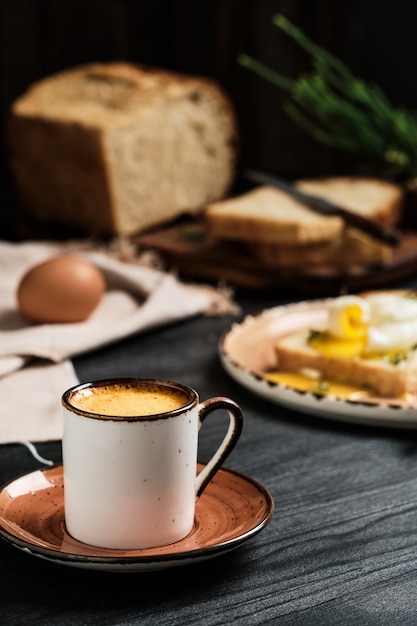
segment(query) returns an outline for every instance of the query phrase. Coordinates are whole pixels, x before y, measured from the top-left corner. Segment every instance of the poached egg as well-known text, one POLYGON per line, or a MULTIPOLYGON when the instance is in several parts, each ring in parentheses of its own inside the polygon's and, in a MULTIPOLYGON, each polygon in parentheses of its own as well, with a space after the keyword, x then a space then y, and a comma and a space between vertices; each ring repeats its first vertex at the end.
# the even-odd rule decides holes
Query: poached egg
POLYGON ((417 345, 417 300, 393 293, 375 293, 364 297, 349 295, 338 297, 331 301, 328 308, 327 325, 323 331, 311 334, 308 345, 328 356, 342 356, 347 358, 357 356, 370 357, 377 355, 409 350, 417 345))

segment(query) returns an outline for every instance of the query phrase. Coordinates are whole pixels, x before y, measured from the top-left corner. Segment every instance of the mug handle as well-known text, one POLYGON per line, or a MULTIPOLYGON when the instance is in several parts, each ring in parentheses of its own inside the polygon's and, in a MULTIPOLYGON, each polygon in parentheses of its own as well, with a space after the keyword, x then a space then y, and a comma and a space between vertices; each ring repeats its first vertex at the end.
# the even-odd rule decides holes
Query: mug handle
POLYGON ((214 397, 199 404, 198 408, 199 414, 199 428, 201 428, 203 422, 208 414, 216 410, 223 409, 227 411, 229 418, 229 427, 227 432, 220 445, 202 471, 197 475, 195 487, 196 491, 196 497, 198 498, 221 466, 236 444, 240 436, 243 425, 243 416, 239 405, 229 398, 221 397, 214 397))

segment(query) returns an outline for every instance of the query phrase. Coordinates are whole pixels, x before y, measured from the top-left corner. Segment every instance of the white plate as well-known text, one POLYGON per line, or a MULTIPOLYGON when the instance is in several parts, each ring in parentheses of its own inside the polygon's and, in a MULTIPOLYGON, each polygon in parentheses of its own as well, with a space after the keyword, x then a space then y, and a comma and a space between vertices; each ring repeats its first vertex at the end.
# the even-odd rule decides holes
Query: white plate
POLYGON ((237 547, 264 529, 271 519, 274 509, 274 503, 269 491, 256 481, 243 474, 222 467, 217 473, 197 502, 193 528, 185 538, 167 546, 138 550, 120 550, 97 548, 77 541, 68 534, 65 527, 63 471, 61 464, 50 468, 34 471, 13 480, 0 489, 0 536, 14 546, 34 556, 63 565, 82 568, 119 572, 135 572, 165 569, 189 564, 218 556, 237 547))
POLYGON ((270 382, 265 377, 265 373, 275 367, 274 341, 278 336, 304 328, 317 328, 325 319, 327 307, 331 299, 324 299, 319 301, 304 302, 272 308, 255 315, 247 316, 242 322, 233 324, 221 339, 219 346, 220 359, 227 372, 240 384, 266 399, 294 410, 328 419, 390 427, 417 428, 417 403, 413 405, 402 403, 397 399, 381 398, 362 400, 348 400, 296 390, 283 384, 270 382))

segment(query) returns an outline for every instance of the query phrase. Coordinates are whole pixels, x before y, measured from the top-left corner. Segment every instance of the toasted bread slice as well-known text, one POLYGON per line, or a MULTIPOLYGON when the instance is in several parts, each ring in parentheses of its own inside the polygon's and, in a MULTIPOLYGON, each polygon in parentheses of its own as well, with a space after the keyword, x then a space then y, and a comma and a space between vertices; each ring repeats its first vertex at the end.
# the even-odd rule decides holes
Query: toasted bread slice
POLYGON ((408 393, 415 393, 417 389, 417 351, 410 350, 406 358, 395 364, 381 357, 375 358, 328 356, 310 347, 308 343, 309 330, 303 330, 282 337, 277 340, 275 347, 279 369, 285 371, 297 371, 304 368, 310 368, 319 371, 323 377, 334 381, 369 387, 382 397, 400 397, 408 393))
POLYGON ((328 265, 341 268, 357 265, 375 265, 387 263, 393 259, 394 249, 390 246, 369 236, 355 228, 345 228, 342 235, 329 242, 321 242, 304 246, 294 245, 282 245, 274 243, 260 242, 255 242, 248 245, 256 258, 267 268, 292 268, 300 266, 300 262, 304 265, 328 265))
POLYGON ((333 177, 298 180, 295 186, 304 192, 323 197, 338 204, 351 211, 376 221, 386 227, 394 226, 399 222, 402 213, 403 191, 399 185, 384 180, 372 178, 355 176, 333 177))
POLYGON ((270 186, 262 186, 243 195, 214 203, 206 207, 204 218, 209 232, 212 236, 222 239, 256 242, 265 242, 288 245, 302 245, 320 242, 330 242, 335 238, 339 238, 343 230, 343 222, 339 217, 333 216, 329 217, 318 214, 298 202, 283 192, 270 186))
MULTIPOLYGON (((347 229, 341 217, 323 215, 297 201, 281 190, 266 185, 234 198, 218 201, 207 206, 204 215, 208 231, 215 237, 222 239, 237 240, 253 243, 258 242, 289 246, 303 246, 321 243, 330 244, 336 240, 340 242, 351 229, 347 229)), ((387 227, 396 225, 400 219, 403 197, 401 186, 378 179, 357 177, 331 177, 323 179, 299 180, 296 185, 302 190, 333 201, 362 216, 374 220, 387 227)))

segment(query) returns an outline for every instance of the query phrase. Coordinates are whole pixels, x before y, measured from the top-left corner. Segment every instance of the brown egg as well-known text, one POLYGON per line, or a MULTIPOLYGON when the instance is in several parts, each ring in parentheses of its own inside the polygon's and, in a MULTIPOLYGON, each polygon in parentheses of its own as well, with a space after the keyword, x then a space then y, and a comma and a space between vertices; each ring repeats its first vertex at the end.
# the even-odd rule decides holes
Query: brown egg
POLYGON ((76 256, 68 255, 61 255, 50 259, 35 266, 26 273, 18 286, 16 296, 19 309, 30 320, 43 323, 78 322, 87 319, 100 301, 105 290, 105 280, 100 270, 89 262, 76 256))

